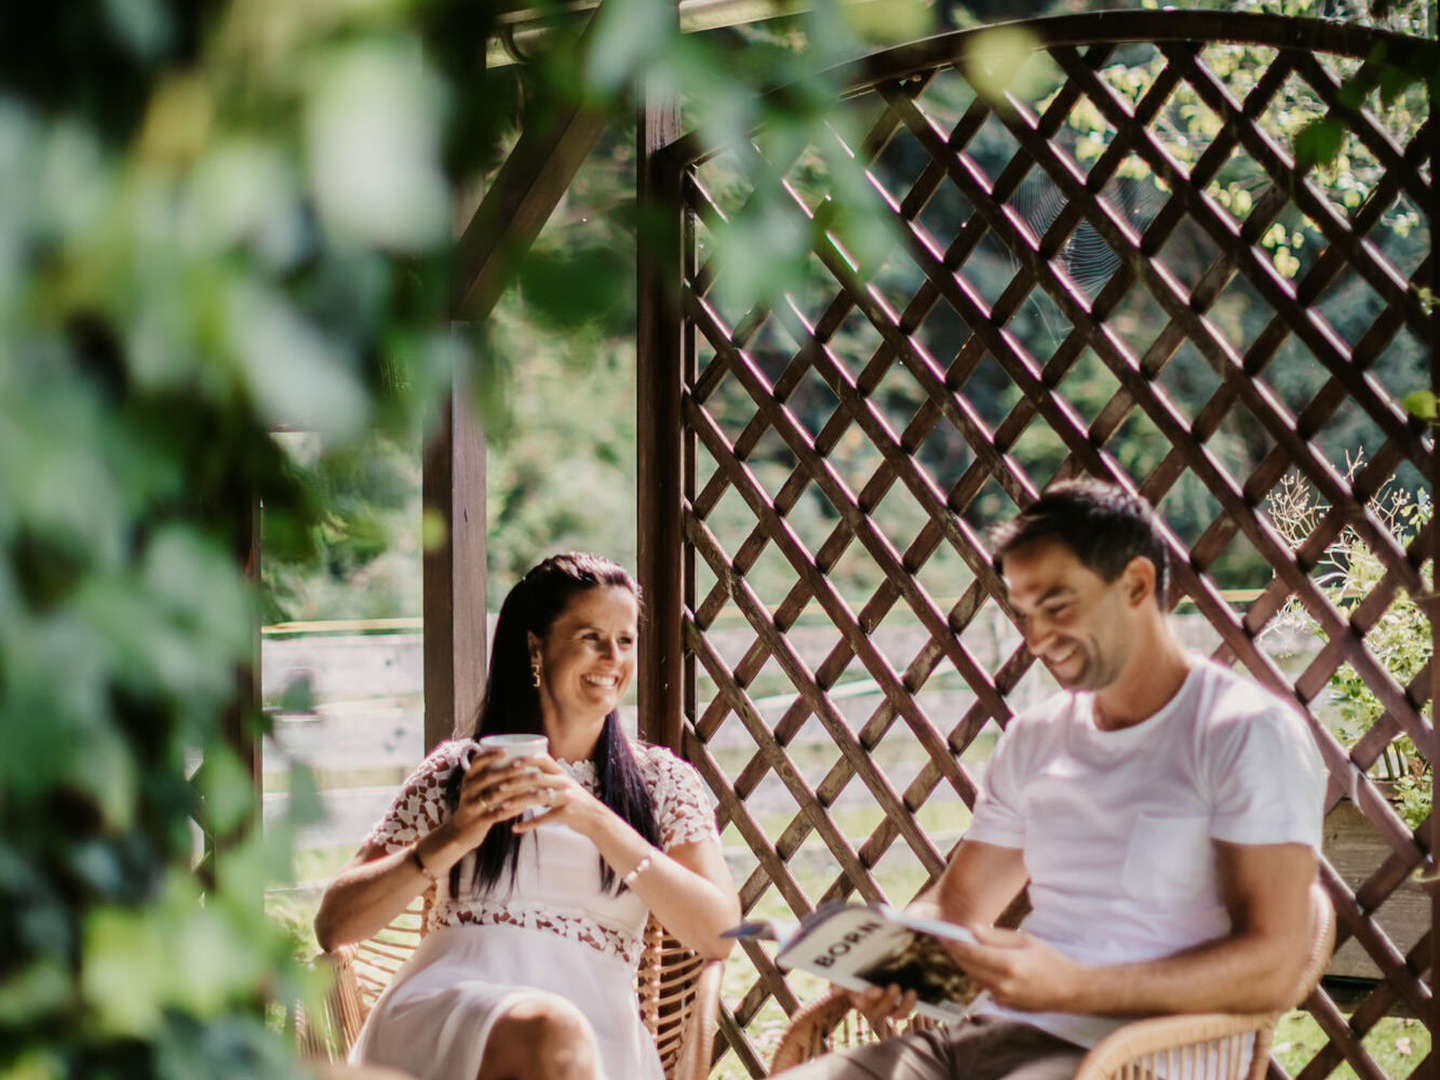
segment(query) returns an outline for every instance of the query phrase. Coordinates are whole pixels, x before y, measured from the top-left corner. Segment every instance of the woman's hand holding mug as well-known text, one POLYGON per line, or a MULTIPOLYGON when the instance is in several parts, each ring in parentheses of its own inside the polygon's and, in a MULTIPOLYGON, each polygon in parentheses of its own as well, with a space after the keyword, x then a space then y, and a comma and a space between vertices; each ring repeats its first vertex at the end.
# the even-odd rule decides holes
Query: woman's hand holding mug
POLYGON ((516 823, 514 828, 517 833, 523 833, 545 825, 563 824, 593 839, 593 830, 611 811, 547 754, 529 759, 537 772, 514 782, 517 788, 529 787, 529 792, 519 796, 526 807, 538 806, 541 812, 516 823))
POLYGON ((469 847, 478 846, 493 825, 500 821, 516 817, 540 802, 525 795, 534 791, 534 784, 521 782, 537 773, 536 757, 545 755, 548 743, 544 735, 509 734, 484 736, 463 751, 459 766, 465 770, 455 812, 450 821, 458 839, 463 839, 469 847))

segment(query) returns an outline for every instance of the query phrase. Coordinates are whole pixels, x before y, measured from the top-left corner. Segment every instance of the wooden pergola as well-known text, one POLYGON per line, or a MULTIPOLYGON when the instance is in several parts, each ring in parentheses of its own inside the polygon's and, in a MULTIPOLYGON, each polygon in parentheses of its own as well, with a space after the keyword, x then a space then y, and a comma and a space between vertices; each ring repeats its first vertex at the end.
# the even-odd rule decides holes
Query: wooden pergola
MULTIPOLYGON (((905 845, 932 875, 946 860, 915 816, 937 789, 972 803, 976 785, 960 758, 988 722, 1007 723, 1011 696, 1034 662, 1021 644, 988 667, 965 637, 985 608, 1009 610, 970 510, 983 490, 1023 507, 1053 476, 1084 472, 1116 481, 1158 503, 1186 476, 1219 508, 1197 538, 1170 537, 1177 570, 1173 602, 1190 601, 1219 635, 1215 652, 1284 696, 1306 717, 1330 772, 1329 806, 1349 799, 1385 841, 1385 857, 1354 889, 1326 862, 1321 877, 1337 909, 1341 938, 1359 941, 1382 975, 1347 1018, 1323 987, 1306 1002, 1328 1039, 1299 1075, 1318 1080, 1344 1061, 1367 1080, 1385 1076, 1362 1041, 1381 1018, 1401 1006, 1436 1032, 1440 935, 1430 933, 1405 953, 1381 929, 1376 910, 1419 870, 1437 912, 1433 859, 1440 818, 1409 828, 1372 781, 1369 768, 1402 733, 1433 764, 1438 744, 1426 709, 1440 688, 1435 665, 1401 686, 1367 648, 1365 637, 1402 592, 1430 601, 1427 566, 1438 554, 1433 522, 1402 544, 1368 502, 1402 463, 1416 468, 1434 493, 1440 465, 1431 426, 1409 415, 1372 367, 1402 337, 1428 351, 1431 390, 1440 393, 1440 313, 1426 298, 1440 292, 1433 249, 1415 266, 1396 267, 1377 238, 1396 200, 1407 199, 1428 225, 1440 218, 1433 180, 1440 130, 1429 120, 1400 142, 1374 117, 1379 68, 1414 62, 1429 43, 1337 23, 1227 13, 1121 11, 1035 20, 1024 26, 1065 76, 1041 112, 971 93, 957 118, 931 105, 935 86, 964 79, 975 32, 946 34, 872 56, 839 73, 844 99, 867 118, 863 142, 853 147, 917 286, 906 293, 850 258, 821 201, 782 191, 811 237, 821 300, 727 311, 704 243, 737 209, 709 191, 710 149, 682 131, 676 103, 647 97, 639 107, 639 200, 671 227, 638 249, 639 574, 649 610, 639 683, 641 733, 693 761, 757 861, 741 892, 747 911, 774 889, 795 912, 852 894, 891 899, 873 870, 892 845, 905 845), (1378 180, 1353 207, 1337 207, 1260 121, 1274 96, 1290 82, 1304 85, 1381 166, 1378 180), (1353 530, 1384 565, 1383 579, 1353 611, 1338 611, 1311 573, 1343 530, 1353 530), (1384 715, 1354 747, 1341 745, 1315 711, 1331 677, 1347 663, 1384 706, 1384 715), (1292 469, 1329 505, 1319 525, 1295 551, 1280 539, 1261 506, 1292 469), (1283 672, 1256 642, 1286 605, 1298 603, 1321 630, 1326 644, 1298 675, 1283 672), (1242 613, 1226 602, 1209 571, 1237 536, 1265 558, 1274 579, 1242 613), (1219 119, 1189 166, 1176 162, 1153 125, 1180 91, 1219 119), (1327 421, 1358 409, 1381 435, 1356 474, 1347 477, 1314 446, 1327 421), (1324 241, 1293 282, 1277 271, 1258 240, 1284 212, 1299 214, 1324 241), (1207 443, 1238 409, 1263 432, 1269 451, 1245 475, 1233 475, 1207 443), (1092 293, 1068 272, 1060 253, 1082 225, 1115 252, 1116 270, 1092 293), (1269 51, 1268 70, 1238 97, 1207 63, 1208 49, 1236 41, 1269 51), (1112 181, 1133 160, 1162 182, 1163 204, 1147 222, 1132 221, 1114 201, 1112 181), (1353 279, 1375 296, 1377 313, 1357 337, 1338 334, 1321 301, 1329 289, 1353 279), (1288 408, 1266 381, 1295 349, 1325 370, 1323 389, 1299 409, 1288 408), (1233 154, 1245 154, 1266 180, 1246 211, 1229 212, 1206 189, 1233 154), (1138 416, 1169 443, 1160 464, 1136 476, 1111 454, 1110 441, 1138 416), (1094 416, 1081 415, 1065 398, 1066 381, 1084 356, 1099 361, 1117 389, 1094 416), (981 363, 998 365, 1019 393, 998 422, 979 416, 965 389, 981 363), (802 726, 818 720, 835 746, 834 766, 812 786, 786 750, 802 726), (836 828, 829 811, 852 779, 884 813, 858 845, 836 828), (1182 352, 1202 358, 1217 382, 1205 401, 1179 403, 1164 391, 1166 369, 1182 352), (1157 74, 1132 104, 1104 80, 1101 70, 1124 49, 1158 57, 1157 74), (955 481, 939 484, 916 452, 938 426, 957 432, 967 457, 955 481), (1232 342, 1214 318, 1228 288, 1265 308, 1265 327, 1252 341, 1232 342), (768 776, 778 777, 799 809, 777 836, 747 809, 747 797, 768 776), (1037 356, 1013 325, 1036 296, 1064 318, 1060 344, 1037 356), (900 736, 923 746, 928 763, 901 789, 874 762, 881 740, 900 736), (1104 120, 1104 152, 1082 166, 1062 136, 1067 116, 1082 103, 1104 120), (810 837, 818 836, 838 868, 822 895, 807 895, 789 864, 810 837), (856 728, 830 696, 847 670, 862 670, 878 687, 878 705, 856 728), (876 647, 872 635, 894 610, 921 626, 925 640, 902 664, 876 647), (955 602, 940 602, 923 581, 925 565, 942 549, 963 562, 971 579, 955 602), (1015 270, 999 296, 983 296, 966 270, 986 243, 1005 249, 1015 270), (883 581, 856 611, 833 580, 838 562, 860 551, 883 581), (1177 278, 1162 251, 1181 228, 1203 236, 1210 261, 1193 280, 1177 278), (959 676, 970 702, 960 716, 932 716, 917 698, 939 671, 959 676), (1017 212, 1015 196, 1033 174, 1060 192, 1059 210, 1039 225, 1017 212), (819 611, 836 642, 817 664, 802 657, 792 638, 801 613, 819 611), (921 217, 940 192, 961 195, 972 211, 954 235, 933 235, 921 217), (912 537, 889 536, 880 501, 898 491, 922 508, 927 523, 912 537), (795 693, 780 718, 768 721, 750 689, 765 669, 779 671, 795 693), (761 558, 784 560, 794 583, 778 603, 761 599, 748 576, 761 558), (1058 437, 1065 456, 1057 473, 1038 473, 1022 448, 1032 426, 1058 437), (807 428, 789 402, 808 383, 823 384, 835 403, 827 422, 807 428), (838 469, 831 456, 845 439, 862 441, 880 463, 862 483, 838 469), (817 490, 832 512, 827 535, 801 536, 788 516, 817 490), (713 746, 730 729, 743 731, 756 749, 737 774, 718 765, 713 746), (999 169, 983 167, 970 147, 988 128, 1003 131, 1014 151, 999 169), (876 388, 898 377, 913 389, 919 408, 899 419, 877 403, 876 388), (899 188, 880 163, 899 139, 925 164, 899 188), (761 442, 782 446, 787 474, 762 482, 750 462, 761 442), (737 660, 716 647, 713 628, 723 615, 744 628, 748 644, 737 660), (713 514, 723 499, 744 507, 750 522, 738 536, 719 532, 713 514), (1140 296, 1156 323, 1141 341, 1116 326, 1140 296), (963 329, 942 354, 925 320, 938 308, 963 329), (858 357, 836 343, 842 331, 870 343, 858 357)), ((474 711, 483 683, 485 624, 484 445, 458 386, 439 434, 425 452, 424 502, 447 522, 446 543, 425 555, 425 733, 430 746, 474 711)), ((577 107, 542 130, 527 128, 461 238, 455 318, 485 319, 505 284, 504 259, 532 242, 603 129, 605 116, 577 107)), ((747 949, 756 977, 740 1001, 725 1001, 716 1055, 732 1053, 757 1077, 764 1065, 747 1028, 769 1000, 793 1012, 797 996, 765 953, 747 949)), ((730 8, 736 22, 773 13, 730 8)))
MULTIPOLYGON (((671 243, 643 268, 639 387, 650 416, 642 431, 641 575, 650 600, 641 709, 650 736, 679 748, 701 771, 756 860, 741 894, 747 910, 775 890, 795 912, 852 894, 893 899, 873 870, 893 845, 905 845, 933 876, 946 861, 915 817, 937 790, 971 803, 976 787, 960 757, 989 721, 1008 721, 1011 695, 1034 661, 1020 642, 988 668, 966 638, 988 605, 1006 612, 1005 596, 970 513, 980 492, 998 487, 1013 510, 1027 503, 1052 476, 1085 471, 1139 491, 1157 505, 1188 474, 1216 505, 1210 526, 1188 541, 1172 535, 1177 600, 1190 600, 1218 635, 1217 658, 1240 665, 1303 711, 1331 773, 1330 806, 1348 798, 1384 840, 1381 860, 1354 889, 1326 861, 1321 875, 1339 913, 1341 939, 1358 940, 1383 976, 1347 1018, 1324 988, 1305 1003, 1329 1039, 1301 1073, 1317 1079, 1345 1061, 1365 1078, 1385 1075, 1362 1042, 1378 1019, 1399 1006, 1436 1028, 1430 978, 1440 954, 1434 933, 1402 952, 1381 927, 1375 912, 1418 869, 1429 879, 1436 818, 1410 829, 1368 776, 1372 763, 1402 733, 1432 762, 1437 744, 1424 708, 1437 688, 1433 666, 1402 686, 1368 650, 1365 638, 1401 592, 1429 599, 1424 564, 1434 558, 1435 532, 1428 525, 1402 544, 1369 502, 1402 463, 1435 480, 1434 438, 1372 373, 1386 350, 1423 347, 1440 380, 1432 256, 1397 267, 1381 241, 1383 219, 1402 197, 1433 222, 1436 127, 1428 122, 1398 140, 1375 118, 1381 67, 1412 63, 1431 44, 1335 23, 1222 13, 1126 11, 1035 20, 1024 27, 1065 76, 1042 110, 936 87, 965 80, 977 33, 950 34, 868 57, 837 76, 842 96, 865 122, 862 142, 843 148, 863 164, 913 286, 856 263, 825 199, 785 183, 779 198, 808 229, 816 287, 767 307, 727 310, 712 241, 760 190, 712 194, 712 176, 735 180, 694 137, 667 145, 650 158, 650 200, 672 218, 671 243), (1286 85, 1303 88, 1381 165, 1377 181, 1352 208, 1337 207, 1261 119, 1286 85), (1344 529, 1356 534, 1385 567, 1381 581, 1352 611, 1339 611, 1311 573, 1344 529), (1340 744, 1315 711, 1333 675, 1348 663, 1385 709, 1354 747, 1340 744), (1281 540, 1260 506, 1293 469, 1329 508, 1296 551, 1281 540), (1318 626, 1326 644, 1297 676, 1284 673, 1256 639, 1292 602, 1318 626), (1226 603, 1208 570, 1237 537, 1270 564, 1273 580, 1241 614, 1226 603), (1290 282, 1257 243, 1284 212, 1298 214, 1321 238, 1322 249, 1290 282), (1314 445, 1326 423, 1359 409, 1378 434, 1360 471, 1346 477, 1314 445), (1188 166, 1171 156, 1154 123, 1180 92, 1216 118, 1188 166), (1268 450, 1246 474, 1233 475, 1208 442, 1232 413, 1261 430, 1268 450), (1143 418, 1170 446, 1159 464, 1135 476, 1110 453, 1109 442, 1132 418, 1143 418), (1237 97, 1207 64, 1208 51, 1228 41, 1267 50, 1268 67, 1237 97), (1061 253, 1083 225, 1115 254, 1115 270, 1092 290, 1071 276, 1061 253), (1247 209, 1227 211, 1206 190, 1228 160, 1244 154, 1265 180, 1247 209), (1128 161, 1159 180, 1163 204, 1147 222, 1128 218, 1112 183, 1128 161), (870 835, 853 844, 830 818, 836 799, 853 779, 884 813, 870 835), (997 364, 1019 393, 999 422, 979 416, 966 385, 983 363, 997 364), (1065 386, 1085 356, 1097 360, 1116 386, 1108 403, 1085 416, 1066 401, 1065 386), (834 765, 812 786, 786 748, 809 721, 819 721, 834 744, 834 765), (1201 358, 1217 382, 1205 400, 1180 403, 1165 391, 1165 373, 1183 350, 1201 358), (1062 339, 1047 357, 1033 352, 1014 320, 1037 295, 1059 312, 1062 339), (1301 354, 1325 372, 1314 398, 1290 409, 1266 381, 1301 354), (797 808, 778 837, 748 809, 747 799, 768 776, 779 777, 797 808), (942 487, 917 451, 943 425, 963 439, 966 466, 942 487), (1156 57, 1157 72, 1131 103, 1101 73, 1125 49, 1156 57), (1063 135, 1068 115, 1084 104, 1103 118, 1103 153, 1082 167, 1063 135), (902 790, 875 760, 884 739, 900 736, 922 745, 928 761, 902 790), (971 581, 957 601, 942 603, 925 587, 925 565, 942 549, 962 560, 971 581), (1350 280, 1374 295, 1363 328, 1341 335, 1323 297, 1350 280), (1216 321, 1228 289, 1264 310, 1264 327, 1252 340, 1232 342, 1216 321), (835 868, 821 895, 807 894, 790 865, 809 837, 818 835, 835 868), (969 705, 959 717, 930 715, 917 698, 940 671, 966 683, 969 705), (1005 249, 1015 268, 999 296, 985 296, 969 268, 986 240, 1005 249), (848 670, 878 685, 878 703, 864 720, 843 716, 831 693, 848 670), (833 578, 846 553, 864 558, 882 582, 856 611, 833 578), (894 610, 924 628, 924 643, 900 660, 877 647, 874 635, 894 610), (794 636, 801 613, 819 608, 835 642, 818 662, 803 657, 794 636), (1182 281, 1164 249, 1180 229, 1202 238, 1209 262, 1182 281), (938 236, 922 216, 933 199, 958 193, 971 210, 955 233, 938 236), (1030 427, 1046 428, 1064 447, 1058 471, 1038 474, 1023 445, 1030 427), (795 699, 770 720, 749 689, 764 670, 781 673, 795 699), (1052 219, 1028 221, 1016 197, 1032 175, 1060 194, 1052 219), (914 535, 894 536, 881 501, 899 491, 920 507, 925 523, 914 535), (784 597, 762 597, 751 575, 760 560, 779 558, 794 577, 784 597), (868 475, 847 476, 832 456, 846 439, 862 442, 879 462, 868 475), (720 768, 713 746, 735 728, 755 747, 738 773, 720 768), (920 404, 911 414, 889 412, 876 391, 898 376, 920 404), (829 511, 826 528, 805 534, 791 517, 816 492, 829 511), (987 128, 1005 133, 1008 160, 982 165, 972 149, 987 128), (801 421, 791 401, 825 386, 829 419, 801 421), (727 614, 746 628, 743 656, 718 646, 716 624, 727 614), (716 512, 726 499, 743 505, 746 525, 725 535, 716 512), (886 165, 897 140, 924 163, 906 172, 886 165), (1153 324, 1138 338, 1120 319, 1142 304, 1153 324), (751 462, 765 443, 771 471, 763 480, 751 462), (928 329, 938 308, 960 329, 928 329)), ((756 978, 743 998, 723 1009, 721 1043, 758 1076, 764 1065, 746 1030, 772 997, 789 1013, 800 1003, 766 953, 749 947, 756 978)))

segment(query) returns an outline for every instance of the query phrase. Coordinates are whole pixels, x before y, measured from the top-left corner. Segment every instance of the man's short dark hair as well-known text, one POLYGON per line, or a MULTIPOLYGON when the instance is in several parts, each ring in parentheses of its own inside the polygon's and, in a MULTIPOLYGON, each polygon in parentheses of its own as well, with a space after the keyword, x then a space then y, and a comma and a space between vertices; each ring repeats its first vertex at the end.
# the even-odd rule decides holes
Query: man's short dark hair
POLYGON ((1011 520, 997 527, 990 535, 997 569, 1002 572, 1005 555, 1042 538, 1062 541, 1083 565, 1108 582, 1114 581, 1134 557, 1143 556, 1153 563, 1156 571, 1155 594, 1157 604, 1164 608, 1169 576, 1169 551, 1153 508, 1144 499, 1117 486, 1087 477, 1056 482, 1011 520))

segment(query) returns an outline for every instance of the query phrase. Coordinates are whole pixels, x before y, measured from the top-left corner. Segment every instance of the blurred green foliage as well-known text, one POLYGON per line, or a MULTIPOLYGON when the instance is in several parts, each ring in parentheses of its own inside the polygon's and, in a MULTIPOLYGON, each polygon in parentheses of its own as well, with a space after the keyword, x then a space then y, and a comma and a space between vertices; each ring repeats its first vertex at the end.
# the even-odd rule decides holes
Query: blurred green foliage
POLYGON ((598 518, 633 532, 626 458, 633 444, 633 406, 606 415, 627 364, 615 343, 633 324, 633 167, 621 159, 606 196, 614 205, 578 243, 543 243, 516 270, 519 286, 482 339, 448 322, 456 198, 504 157, 522 110, 538 121, 576 95, 617 112, 622 141, 639 74, 679 95, 706 137, 734 145, 760 120, 801 132, 823 121, 834 93, 813 73, 864 48, 831 4, 789 23, 751 52, 743 38, 679 39, 660 0, 608 0, 587 52, 560 32, 526 66, 487 71, 480 61, 498 6, 451 0, 77 0, 56 5, 6 5, 0 16, 0 695, 0 1074, 24 1078, 283 1077, 301 1071, 274 1022, 293 1001, 317 999, 318 977, 295 962, 295 935, 263 914, 264 884, 289 877, 289 837, 319 812, 312 779, 296 769, 289 815, 260 830, 252 780, 228 733, 257 738, 266 720, 239 712, 241 674, 253 658, 255 623, 312 605, 308 582, 376 566, 395 543, 389 524, 413 510, 413 455, 457 366, 470 371, 497 442, 517 448, 499 462, 495 519, 509 531, 499 557, 519 564, 567 532, 533 510, 558 492, 588 492, 590 506, 570 531, 592 535, 598 518), (517 437, 578 422, 593 439, 585 459, 558 459, 554 446, 517 437), (537 415, 525 405, 531 381, 565 382, 575 404, 570 416, 537 415), (258 504, 262 506, 268 589, 244 574, 258 504), (525 328, 544 325, 547 362, 529 363, 525 328), (765 106, 757 87, 798 80, 797 94, 765 106))

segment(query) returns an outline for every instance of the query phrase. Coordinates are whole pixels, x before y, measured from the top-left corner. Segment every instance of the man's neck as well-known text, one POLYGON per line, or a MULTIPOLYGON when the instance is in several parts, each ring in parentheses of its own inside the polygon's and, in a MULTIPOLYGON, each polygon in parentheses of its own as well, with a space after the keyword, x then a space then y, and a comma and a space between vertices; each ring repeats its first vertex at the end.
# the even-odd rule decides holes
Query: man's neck
POLYGON ((1149 647, 1137 650, 1115 681, 1095 693, 1094 708, 1096 725, 1103 730, 1117 730, 1139 724, 1161 710, 1176 696, 1197 659, 1176 638, 1168 623, 1162 619, 1154 641, 1149 647))

